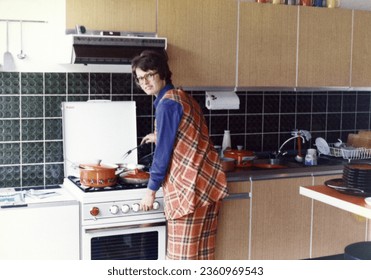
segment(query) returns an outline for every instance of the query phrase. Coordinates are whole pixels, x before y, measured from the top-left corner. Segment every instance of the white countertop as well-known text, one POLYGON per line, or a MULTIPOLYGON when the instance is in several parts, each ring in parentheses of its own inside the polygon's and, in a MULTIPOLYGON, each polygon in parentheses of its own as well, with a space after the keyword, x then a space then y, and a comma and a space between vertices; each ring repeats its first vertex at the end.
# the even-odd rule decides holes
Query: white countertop
POLYGON ((371 219, 371 206, 366 203, 364 197, 357 196, 344 194, 339 192, 324 185, 318 186, 308 186, 300 187, 300 194, 324 203, 338 208, 361 216, 366 218, 371 219))

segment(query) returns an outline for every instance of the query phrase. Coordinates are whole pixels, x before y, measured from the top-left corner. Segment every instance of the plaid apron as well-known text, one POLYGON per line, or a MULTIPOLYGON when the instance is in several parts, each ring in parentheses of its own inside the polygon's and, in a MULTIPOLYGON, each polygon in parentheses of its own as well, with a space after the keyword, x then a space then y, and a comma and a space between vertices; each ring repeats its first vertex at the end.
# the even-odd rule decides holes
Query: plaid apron
POLYGON ((167 225, 168 236, 167 243, 167 253, 166 258, 170 260, 211 260, 215 259, 214 255, 215 251, 215 244, 217 228, 217 221, 218 213, 222 202, 218 202, 197 209, 192 213, 183 217, 172 220, 168 220, 167 225))
POLYGON ((200 107, 196 100, 181 90, 170 90, 164 95, 163 99, 171 99, 181 104, 183 109, 183 115, 181 119, 173 149, 173 153, 167 173, 162 186, 163 187, 165 202, 165 214, 168 220, 176 219, 192 213, 197 209, 218 202, 228 195, 227 188, 226 177, 222 169, 221 163, 218 154, 214 148, 210 139, 208 129, 200 107))

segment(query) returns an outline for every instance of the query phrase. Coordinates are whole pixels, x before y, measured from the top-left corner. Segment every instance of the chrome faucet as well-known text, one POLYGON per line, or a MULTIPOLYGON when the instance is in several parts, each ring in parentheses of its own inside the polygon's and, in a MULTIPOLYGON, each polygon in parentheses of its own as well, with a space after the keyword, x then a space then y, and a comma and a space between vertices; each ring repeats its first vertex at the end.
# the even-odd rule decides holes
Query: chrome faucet
POLYGON ((296 139, 298 140, 298 152, 295 158, 295 160, 299 162, 303 162, 303 157, 301 153, 301 139, 303 144, 304 144, 306 139, 308 142, 311 138, 311 135, 309 131, 303 130, 295 130, 291 132, 292 137, 291 137, 284 142, 279 148, 277 153, 275 155, 277 160, 280 155, 285 155, 287 152, 282 153, 282 148, 290 141, 296 139))

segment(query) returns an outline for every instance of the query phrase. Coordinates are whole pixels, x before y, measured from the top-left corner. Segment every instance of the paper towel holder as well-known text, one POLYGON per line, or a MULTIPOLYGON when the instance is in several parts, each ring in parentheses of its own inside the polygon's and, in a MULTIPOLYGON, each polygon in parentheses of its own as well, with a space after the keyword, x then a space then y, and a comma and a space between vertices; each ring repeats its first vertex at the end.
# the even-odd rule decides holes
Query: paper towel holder
POLYGON ((205 105, 209 110, 238 110, 240 106, 240 101, 238 96, 235 92, 231 91, 209 91, 211 92, 206 92, 205 105))

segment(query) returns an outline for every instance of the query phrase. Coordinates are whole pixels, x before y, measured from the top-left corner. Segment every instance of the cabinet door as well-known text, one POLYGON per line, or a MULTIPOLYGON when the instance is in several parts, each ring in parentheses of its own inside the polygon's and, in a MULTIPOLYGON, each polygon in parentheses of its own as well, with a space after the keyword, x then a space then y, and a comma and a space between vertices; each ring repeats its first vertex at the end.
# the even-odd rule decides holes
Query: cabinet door
POLYGON ((297 21, 298 7, 281 5, 264 5, 257 3, 252 3, 240 2, 239 40, 238 59, 238 87, 281 87, 294 87, 296 83, 296 61, 297 39, 297 21))
POLYGON ((356 87, 371 87, 371 29, 371 13, 366 11, 354 11, 353 43, 352 72, 351 86, 356 87))
POLYGON ((250 200, 248 196, 249 190, 248 182, 228 183, 230 195, 224 200, 219 214, 216 247, 216 259, 221 260, 230 260, 235 259, 240 260, 244 260, 248 259, 249 245, 249 233, 250 211, 250 200))
POLYGON ((351 38, 352 30, 352 10, 342 9, 321 9, 313 7, 299 7, 299 37, 298 60, 298 87, 329 87, 333 86, 340 87, 349 87, 350 83, 351 38))
POLYGON ((125 31, 132 32, 143 32, 156 33, 156 0, 112 0, 108 1, 102 0, 66 0, 66 23, 67 29, 74 29, 76 25, 84 25, 89 30, 125 31))
POLYGON ((236 74, 236 51, 237 17, 237 1, 223 0, 205 0, 201 1, 197 0, 158 0, 158 35, 162 37, 167 37, 168 43, 169 64, 173 73, 173 81, 176 86, 181 86, 186 88, 199 87, 234 87, 236 74))
MULTIPOLYGON (((313 217, 312 240, 312 258, 331 255, 340 254, 344 253, 344 248, 349 244, 360 241, 365 241, 366 235, 366 219, 357 215, 351 213, 326 204, 315 200, 313 200, 313 217)), ((327 180, 341 177, 341 175, 335 175, 331 176, 324 176, 314 177, 314 185, 322 185, 327 180)))
POLYGON ((312 184, 312 177, 303 177, 301 178, 279 179, 273 180, 253 181, 251 190, 252 194, 251 233, 251 259, 267 259, 271 260, 278 259, 304 259, 309 257, 310 251, 311 202, 312 201, 299 194, 299 187, 312 184))

